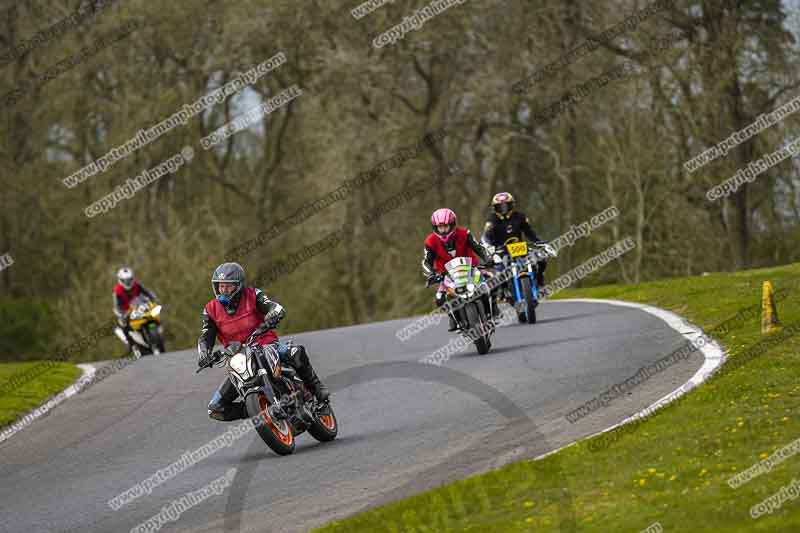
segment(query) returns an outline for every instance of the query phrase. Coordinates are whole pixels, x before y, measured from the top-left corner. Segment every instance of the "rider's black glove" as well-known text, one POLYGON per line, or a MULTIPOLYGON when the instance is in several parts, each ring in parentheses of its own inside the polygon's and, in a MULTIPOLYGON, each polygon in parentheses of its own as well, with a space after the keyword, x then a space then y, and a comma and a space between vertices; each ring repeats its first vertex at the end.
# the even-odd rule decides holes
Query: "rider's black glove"
POLYGON ((443 278, 442 274, 432 274, 427 277, 426 282, 426 287, 430 287, 432 285, 436 283, 441 283, 441 282, 443 278))
POLYGON ((545 246, 549 243, 540 239, 534 243, 538 247, 531 253, 539 260, 545 260, 551 255, 545 246))
POLYGON ((202 368, 211 366, 215 363, 221 358, 221 354, 218 352, 214 352, 212 353, 207 353, 200 357, 198 361, 198 366, 202 368))
POLYGON ((212 356, 211 354, 207 354, 202 356, 198 359, 198 367, 203 368, 211 366, 212 360, 212 356))

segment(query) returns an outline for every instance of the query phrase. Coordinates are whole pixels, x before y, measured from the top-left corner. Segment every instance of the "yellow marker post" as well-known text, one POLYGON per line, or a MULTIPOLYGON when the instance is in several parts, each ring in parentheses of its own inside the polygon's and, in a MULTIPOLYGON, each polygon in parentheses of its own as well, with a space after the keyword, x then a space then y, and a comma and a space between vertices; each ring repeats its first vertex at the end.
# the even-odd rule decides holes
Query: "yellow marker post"
POLYGON ((770 281, 764 281, 762 291, 762 325, 761 330, 762 334, 771 334, 782 330, 782 325, 779 320, 778 317, 773 288, 770 281))

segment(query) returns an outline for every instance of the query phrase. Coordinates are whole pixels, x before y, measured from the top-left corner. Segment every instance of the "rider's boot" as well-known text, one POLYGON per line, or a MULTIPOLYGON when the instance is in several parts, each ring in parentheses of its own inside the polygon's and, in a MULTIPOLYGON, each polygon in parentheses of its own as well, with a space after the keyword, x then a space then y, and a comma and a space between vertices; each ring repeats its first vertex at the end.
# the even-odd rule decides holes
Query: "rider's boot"
POLYGON ((449 325, 448 332, 458 331, 458 326, 453 315, 449 313, 449 325))
POLYGON ((291 354, 294 360, 297 373, 300 378, 316 398, 320 402, 329 400, 329 392, 326 386, 320 380, 313 368, 303 346, 293 346, 291 349, 291 354))
POLYGON ((130 351, 131 344, 130 339, 127 333, 127 331, 120 326, 116 326, 114 329, 114 334, 119 338, 121 342, 123 342, 130 351))
POLYGON ((123 327, 122 331, 124 335, 124 341, 127 346, 128 350, 128 355, 137 357, 141 357, 141 350, 137 343, 133 339, 130 334, 130 327, 123 327))
POLYGON ((496 294, 492 294, 491 298, 492 312, 492 316, 495 318, 501 315, 501 312, 499 308, 497 300, 497 296, 496 294))
POLYGON ((544 272, 547 266, 547 262, 542 260, 538 266, 536 273, 536 280, 537 284, 540 289, 544 287, 545 283, 544 282, 544 272))
POLYGON ((329 392, 327 388, 321 381, 313 369, 311 367, 311 375, 306 381, 304 378, 304 382, 308 383, 312 392, 318 401, 323 402, 329 400, 329 392))
POLYGON ((230 421, 247 418, 245 407, 243 402, 233 402, 238 396, 238 391, 227 377, 217 389, 212 397, 211 401, 208 405, 208 413, 210 418, 222 421, 230 421))

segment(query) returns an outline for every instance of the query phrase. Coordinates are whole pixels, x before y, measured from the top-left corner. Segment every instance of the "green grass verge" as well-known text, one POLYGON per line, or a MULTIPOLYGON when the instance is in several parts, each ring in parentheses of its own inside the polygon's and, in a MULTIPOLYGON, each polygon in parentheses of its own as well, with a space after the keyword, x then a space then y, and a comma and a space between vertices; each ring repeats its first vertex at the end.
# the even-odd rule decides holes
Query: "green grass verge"
POLYGON ((14 363, 0 363, 0 428, 10 425, 21 416, 43 403, 51 396, 56 394, 67 387, 80 377, 82 370, 73 364, 53 361, 47 362, 47 369, 40 371, 35 371, 35 367, 44 365, 41 361, 14 363), (12 387, 11 380, 21 382, 12 387), (34 373, 33 380, 26 376, 32 372, 34 373))
MULTIPOLYGON (((798 379, 800 335, 791 336, 761 352, 746 351, 763 339, 758 317, 737 324, 720 339, 730 357, 729 366, 715 378, 630 429, 587 440, 538 461, 525 461, 463 480, 326 525, 317 533, 390 531, 427 532, 471 531, 514 532, 528 531, 639 532, 658 521, 664 531, 711 532, 800 531, 800 500, 786 500, 778 510, 753 520, 749 509, 788 485, 800 469, 800 453, 734 490, 726 480, 800 437, 800 383, 798 379)), ((631 286, 608 286, 560 292, 557 297, 586 297, 620 299, 646 303, 675 311, 707 330, 737 314, 741 309, 760 302, 762 281, 771 280, 776 290, 791 288, 790 294, 778 304, 779 317, 786 326, 800 320, 800 263, 783 267, 658 281, 631 286)))

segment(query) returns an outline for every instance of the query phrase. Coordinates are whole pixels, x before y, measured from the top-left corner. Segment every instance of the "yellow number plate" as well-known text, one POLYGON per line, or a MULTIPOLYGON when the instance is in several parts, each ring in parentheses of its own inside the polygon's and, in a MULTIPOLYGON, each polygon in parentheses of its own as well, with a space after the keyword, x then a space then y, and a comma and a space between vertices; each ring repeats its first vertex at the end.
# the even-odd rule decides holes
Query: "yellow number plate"
POLYGON ((507 245, 508 250, 512 257, 524 256, 528 254, 527 242, 520 242, 516 243, 512 243, 507 245))

